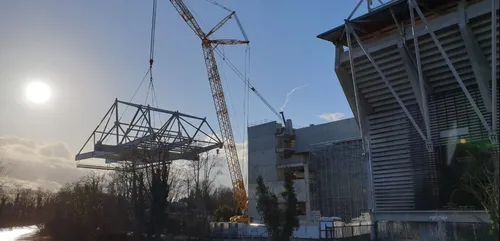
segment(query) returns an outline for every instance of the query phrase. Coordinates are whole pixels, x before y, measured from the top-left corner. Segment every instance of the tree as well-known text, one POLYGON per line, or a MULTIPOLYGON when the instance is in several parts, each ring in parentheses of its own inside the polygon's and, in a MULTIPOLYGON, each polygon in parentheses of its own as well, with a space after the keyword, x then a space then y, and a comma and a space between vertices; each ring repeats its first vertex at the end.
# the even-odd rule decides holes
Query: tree
POLYGON ((283 208, 280 207, 277 195, 268 188, 264 183, 262 176, 257 176, 257 186, 256 190, 257 202, 257 209, 265 224, 272 241, 288 241, 292 235, 294 229, 298 229, 299 225, 299 221, 297 215, 297 200, 295 191, 293 185, 294 174, 289 170, 285 170, 285 179, 281 196, 285 202, 283 208))
POLYGON ((236 208, 236 204, 235 202, 232 188, 225 186, 221 185, 215 189, 211 196, 212 196, 212 201, 220 207, 220 206, 224 206, 224 205, 234 209, 236 208))
POLYGON ((236 210, 226 205, 221 205, 214 211, 214 215, 217 221, 222 222, 228 222, 232 216, 236 215, 237 214, 236 210))
POLYGON ((470 158, 467 164, 466 172, 464 174, 461 179, 463 190, 473 195, 481 204, 486 211, 487 211, 492 222, 492 235, 498 237, 500 229, 499 219, 500 219, 499 201, 500 197, 499 187, 498 158, 499 150, 497 146, 481 143, 474 144, 466 144, 466 150, 470 158))
POLYGON ((195 205, 198 210, 205 216, 206 216, 214 210, 211 200, 211 195, 214 188, 214 183, 218 176, 222 174, 220 168, 222 165, 219 159, 217 159, 213 156, 206 153, 200 156, 199 160, 191 160, 188 166, 192 169, 193 175, 192 174, 193 182, 189 180, 185 181, 188 183, 193 183, 194 187, 193 186, 194 190, 189 190, 190 194, 192 192, 193 194, 191 198, 195 205))

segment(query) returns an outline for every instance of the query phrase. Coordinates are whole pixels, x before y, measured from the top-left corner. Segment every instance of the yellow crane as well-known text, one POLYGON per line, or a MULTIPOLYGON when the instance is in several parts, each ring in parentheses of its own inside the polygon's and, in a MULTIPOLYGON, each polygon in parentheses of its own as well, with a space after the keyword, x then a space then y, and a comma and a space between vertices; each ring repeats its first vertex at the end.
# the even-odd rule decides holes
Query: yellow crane
MULTIPOLYGON (((217 116, 223 142, 231 179, 232 183, 234 197, 238 208, 246 214, 248 207, 248 200, 243 177, 238 157, 232 129, 220 76, 214 52, 214 49, 219 45, 225 45, 248 44, 249 40, 217 39, 210 39, 210 36, 223 26, 228 20, 235 16, 235 12, 233 11, 210 30, 206 34, 202 29, 190 11, 182 0, 170 0, 174 7, 188 25, 202 41, 202 47, 210 86, 217 116)), ((230 218, 234 222, 248 222, 248 216, 244 215, 230 218)))

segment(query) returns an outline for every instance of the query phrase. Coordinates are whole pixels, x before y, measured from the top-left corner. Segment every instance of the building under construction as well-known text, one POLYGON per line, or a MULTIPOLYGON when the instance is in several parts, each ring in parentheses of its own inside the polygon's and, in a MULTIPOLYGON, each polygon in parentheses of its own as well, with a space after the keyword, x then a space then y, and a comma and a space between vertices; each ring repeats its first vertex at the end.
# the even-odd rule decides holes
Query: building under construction
MULTIPOLYGON (((368 13, 353 19, 354 13, 364 2, 372 5, 372 1, 360 1, 356 8, 342 25, 319 35, 320 39, 332 42, 336 50, 335 61, 335 71, 359 126, 370 170, 369 192, 372 221, 427 222, 437 219, 453 222, 475 222, 489 219, 480 205, 458 189, 464 169, 464 152, 458 152, 465 144, 486 143, 498 151, 499 120, 498 77, 498 0, 396 0, 383 3, 375 8, 370 8, 368 13), (450 210, 450 206, 460 207, 469 211, 450 210)), ((495 174, 498 175, 498 162, 497 158, 495 174)))
POLYGON ((249 214, 257 223, 261 222, 256 210, 256 198, 254 194, 256 186, 256 179, 260 174, 277 194, 282 188, 285 169, 292 170, 295 175, 294 186, 297 193, 298 202, 299 218, 302 223, 316 222, 320 216, 339 217, 345 222, 349 222, 363 213, 368 211, 368 167, 366 159, 363 155, 363 150, 358 127, 354 118, 294 129, 291 120, 287 120, 285 126, 275 122, 271 122, 249 127, 248 132, 249 208, 249 214))

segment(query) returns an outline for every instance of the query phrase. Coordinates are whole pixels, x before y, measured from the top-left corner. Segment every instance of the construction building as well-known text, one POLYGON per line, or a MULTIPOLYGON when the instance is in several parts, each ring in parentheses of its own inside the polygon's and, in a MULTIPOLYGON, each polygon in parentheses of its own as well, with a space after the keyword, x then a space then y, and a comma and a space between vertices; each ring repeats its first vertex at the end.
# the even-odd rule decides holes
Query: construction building
POLYGON ((248 128, 248 182, 249 196, 248 213, 256 223, 261 223, 260 217, 257 212, 255 192, 256 186, 256 179, 260 174, 266 183, 279 195, 282 188, 285 169, 292 170, 295 174, 294 187, 297 193, 299 217, 301 223, 317 222, 320 216, 339 217, 346 223, 368 211, 367 197, 368 193, 368 166, 366 160, 363 156, 363 150, 358 127, 355 119, 351 118, 338 121, 294 129, 291 120, 286 120, 285 126, 275 121, 254 126, 248 128))
POLYGON ((498 148, 499 123, 498 74, 499 69, 498 52, 498 0, 398 0, 385 2, 376 8, 372 8, 365 14, 353 19, 353 15, 363 1, 355 9, 342 25, 319 35, 318 38, 332 42, 336 50, 335 59, 335 71, 359 126, 371 172, 369 183, 373 190, 369 201, 372 221, 425 222, 440 220, 451 222, 474 222, 488 220, 487 214, 478 203, 456 192, 461 176, 463 157, 456 151, 465 143, 486 142, 498 148), (450 210, 450 205, 465 207, 466 211, 450 210))

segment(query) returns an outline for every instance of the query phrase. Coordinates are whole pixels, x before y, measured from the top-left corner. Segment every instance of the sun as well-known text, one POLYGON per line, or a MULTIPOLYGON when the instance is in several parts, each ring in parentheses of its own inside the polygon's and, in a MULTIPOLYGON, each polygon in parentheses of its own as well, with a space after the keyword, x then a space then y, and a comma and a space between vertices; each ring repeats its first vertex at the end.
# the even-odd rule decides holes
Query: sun
POLYGON ((25 95, 27 99, 31 102, 35 104, 43 104, 50 100, 50 99, 52 92, 50 86, 40 81, 35 81, 29 83, 26 88, 25 95))

